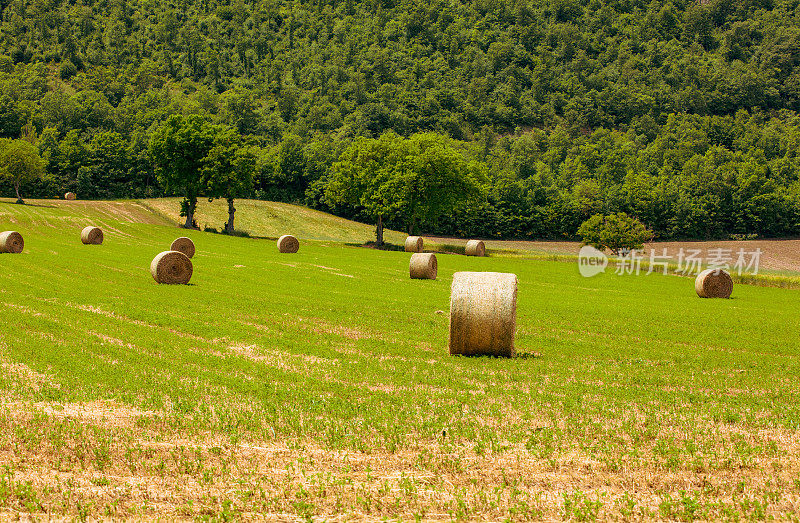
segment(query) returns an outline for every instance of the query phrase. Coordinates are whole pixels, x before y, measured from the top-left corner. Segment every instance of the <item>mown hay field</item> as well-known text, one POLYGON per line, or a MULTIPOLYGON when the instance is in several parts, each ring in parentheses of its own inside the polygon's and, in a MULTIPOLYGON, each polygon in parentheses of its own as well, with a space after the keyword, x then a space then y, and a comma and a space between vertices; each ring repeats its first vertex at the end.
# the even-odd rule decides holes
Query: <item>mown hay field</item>
POLYGON ((438 280, 409 279, 409 253, 358 248, 332 241, 304 240, 298 254, 279 254, 274 241, 180 230, 137 202, 32 202, 24 207, 1 200, 0 230, 18 230, 26 240, 23 254, 0 254, 0 516, 214 519, 520 520, 543 519, 737 519, 790 518, 800 510, 800 369, 796 331, 799 291, 737 285, 730 300, 699 299, 691 278, 657 275, 580 277, 577 265, 523 257, 438 255, 438 280), (518 276, 516 359, 450 357, 447 346, 450 282, 455 271, 512 272, 518 276), (152 258, 184 234, 196 244, 190 286, 156 285, 148 271, 152 258), (89 223, 104 229, 104 244, 88 248, 80 243, 80 230, 89 223))
MULTIPOLYGON (((353 243, 365 243, 375 240, 375 226, 356 222, 305 207, 284 203, 241 199, 235 201, 236 215, 236 228, 256 237, 277 238, 285 234, 291 234, 300 239, 329 240, 353 243)), ((195 220, 201 229, 212 228, 221 231, 228 219, 227 201, 218 199, 211 202, 201 198, 195 216, 195 220)), ((180 198, 142 199, 140 203, 174 224, 182 224, 184 219, 179 216, 180 198)), ((385 234, 386 241, 402 245, 406 235, 398 232, 386 229, 385 234)))

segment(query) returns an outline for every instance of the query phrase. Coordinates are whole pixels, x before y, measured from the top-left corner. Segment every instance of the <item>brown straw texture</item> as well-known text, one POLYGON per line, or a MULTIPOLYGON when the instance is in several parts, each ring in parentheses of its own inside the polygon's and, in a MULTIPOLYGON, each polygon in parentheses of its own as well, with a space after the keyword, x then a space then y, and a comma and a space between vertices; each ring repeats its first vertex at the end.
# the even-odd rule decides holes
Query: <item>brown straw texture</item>
POLYGON ((485 256, 485 246, 483 241, 479 240, 469 240, 466 245, 465 250, 465 254, 469 256, 476 256, 481 257, 485 256))
POLYGON ((193 257, 195 253, 195 246, 193 242, 190 238, 186 237, 180 237, 172 242, 170 249, 172 251, 176 251, 181 252, 189 258, 193 257))
POLYGON ((487 355, 509 357, 515 357, 515 346, 517 279, 515 274, 486 272, 456 272, 453 277, 451 292, 449 340, 449 351, 451 355, 487 355))
POLYGON ((15 231, 7 231, 0 233, 0 253, 8 253, 17 254, 22 252, 24 248, 24 241, 22 235, 15 231))
POLYGON ((729 298, 732 293, 733 287, 733 282, 731 276, 725 271, 721 269, 708 269, 701 272, 697 277, 695 281, 695 288, 698 296, 702 298, 729 298))
POLYGON ((164 251, 156 256, 153 260, 150 267, 151 273, 155 281, 160 284, 187 284, 191 279, 193 272, 193 266, 191 261, 184 253, 177 251, 164 251))
POLYGON ((410 279, 428 279, 435 280, 437 277, 438 268, 436 254, 428 253, 415 253, 411 255, 410 264, 410 279))
POLYGON ((405 241, 404 248, 405 252, 419 253, 423 251, 423 247, 424 243, 423 238, 419 236, 408 236, 405 241))
POLYGON ((67 200, 76 200, 76 194, 72 192, 68 192, 64 195, 64 199, 67 200))
POLYGON ((82 230, 81 235, 81 240, 83 244, 88 245, 99 245, 103 243, 104 237, 102 230, 100 228, 92 226, 87 226, 82 230))
POLYGON ((299 248, 299 242, 297 238, 293 236, 289 235, 283 235, 278 239, 277 243, 278 249, 280 253, 294 253, 298 252, 299 248))

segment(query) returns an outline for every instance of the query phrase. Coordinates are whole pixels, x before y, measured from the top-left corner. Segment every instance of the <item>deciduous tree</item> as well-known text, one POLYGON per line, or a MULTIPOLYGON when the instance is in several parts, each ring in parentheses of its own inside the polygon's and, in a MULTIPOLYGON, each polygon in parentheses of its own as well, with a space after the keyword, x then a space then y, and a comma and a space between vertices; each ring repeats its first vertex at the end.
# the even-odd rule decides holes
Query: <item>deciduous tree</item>
POLYGON ((174 114, 165 123, 152 134, 148 150, 155 167, 157 178, 167 191, 183 195, 181 206, 181 215, 186 217, 184 228, 194 228, 194 215, 198 197, 205 192, 206 184, 201 172, 206 158, 214 145, 214 140, 219 128, 212 125, 200 115, 183 116, 174 114))
POLYGON ((19 139, 12 140, 4 139, 0 141, 0 176, 10 182, 14 188, 17 198, 17 203, 24 203, 20 194, 20 185, 45 177, 45 162, 39 155, 37 148, 27 140, 19 139))
POLYGON ((433 133, 424 133, 405 139, 393 133, 386 133, 377 139, 360 138, 346 149, 332 168, 325 194, 330 201, 337 203, 345 202, 363 209, 367 215, 376 220, 376 242, 383 245, 383 225, 387 218, 405 222, 410 234, 421 220, 428 223, 463 202, 479 195, 481 191, 481 181, 486 181, 486 176, 478 163, 467 161, 464 156, 450 145, 447 138, 433 133))
POLYGON ((583 223, 579 229, 578 233, 581 237, 584 244, 590 245, 600 250, 610 249, 615 255, 628 250, 641 249, 644 243, 652 238, 652 232, 639 220, 622 212, 609 215, 594 215, 583 223))
POLYGON ((235 214, 234 199, 245 196, 252 191, 253 187, 255 170, 258 157, 252 146, 245 145, 239 135, 232 129, 221 130, 216 134, 212 148, 202 162, 203 166, 201 170, 209 199, 216 198, 225 198, 228 203, 229 217, 224 230, 229 234, 233 234, 235 230, 234 224, 235 214))

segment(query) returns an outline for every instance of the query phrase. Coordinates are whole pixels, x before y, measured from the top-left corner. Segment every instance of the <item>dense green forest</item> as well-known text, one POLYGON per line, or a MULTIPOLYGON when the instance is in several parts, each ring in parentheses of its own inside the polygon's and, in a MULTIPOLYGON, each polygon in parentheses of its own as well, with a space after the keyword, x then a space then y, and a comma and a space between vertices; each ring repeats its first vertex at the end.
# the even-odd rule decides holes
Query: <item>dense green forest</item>
MULTIPOLYGON (((422 232, 516 238, 572 238, 583 221, 594 214, 624 211, 639 218, 661 238, 720 238, 734 234, 793 235, 800 225, 800 0, 305 0, 2 0, 0 31, 0 136, 34 142, 46 164, 46 179, 23 185, 25 195, 52 197, 71 190, 83 198, 162 196, 147 145, 152 134, 171 114, 202 115, 212 123, 233 127, 259 154, 251 197, 301 202, 347 216, 365 218, 359 207, 327 200, 325 189, 332 165, 357 137, 377 137, 390 130, 405 138, 424 131, 442 134, 469 160, 484 165, 487 174, 481 196, 438 219, 416 224, 422 232)), ((2 185, 2 195, 14 195, 11 184, 2 185)))

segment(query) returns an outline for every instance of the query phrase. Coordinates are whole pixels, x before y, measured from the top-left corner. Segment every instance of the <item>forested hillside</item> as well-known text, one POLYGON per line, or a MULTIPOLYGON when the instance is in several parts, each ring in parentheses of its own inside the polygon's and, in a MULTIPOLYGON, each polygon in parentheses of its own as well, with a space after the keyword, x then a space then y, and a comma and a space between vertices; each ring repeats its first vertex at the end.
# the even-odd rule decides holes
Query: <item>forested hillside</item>
MULTIPOLYGON (((446 135, 471 160, 484 164, 489 175, 482 198, 437 221, 418 224, 422 231, 485 236, 552 238, 574 237, 580 223, 593 214, 625 211, 638 217, 662 237, 712 238, 735 234, 792 235, 800 228, 800 117, 800 0, 713 0, 709 2, 651 0, 293 0, 176 0, 3 0, 0 37, 0 137, 34 141, 46 163, 47 178, 23 188, 29 196, 54 196, 72 189, 82 198, 160 196, 165 192, 156 181, 146 145, 152 133, 170 114, 202 114, 212 122, 232 126, 260 151, 253 197, 301 202, 358 218, 359 209, 326 202, 324 189, 331 165, 357 136, 377 137, 389 130, 405 137, 424 130, 446 135)), ((14 189, 4 184, 0 191, 10 196, 14 189)))

